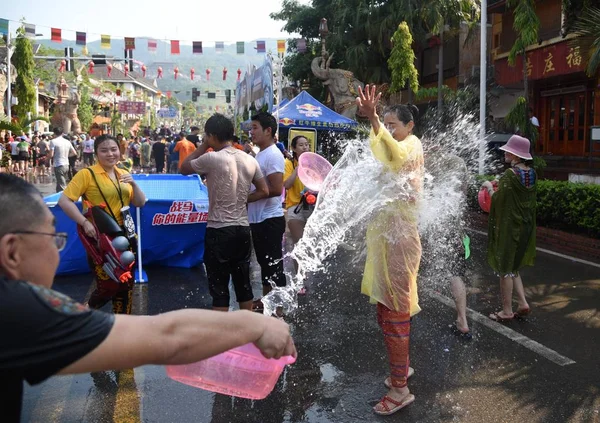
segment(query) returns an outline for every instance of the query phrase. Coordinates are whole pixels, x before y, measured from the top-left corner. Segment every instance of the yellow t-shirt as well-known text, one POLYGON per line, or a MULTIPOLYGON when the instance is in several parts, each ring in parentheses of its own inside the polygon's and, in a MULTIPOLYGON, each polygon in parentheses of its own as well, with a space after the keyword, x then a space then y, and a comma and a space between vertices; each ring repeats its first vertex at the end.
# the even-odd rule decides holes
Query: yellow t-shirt
MULTIPOLYGON (((98 164, 89 167, 93 171, 100 187, 99 191, 98 187, 88 169, 83 169, 76 173, 76 174, 63 192, 71 201, 76 201, 81 197, 85 195, 86 199, 96 206, 105 203, 100 192, 101 190, 106 198, 108 205, 115 215, 119 224, 123 223, 122 215, 120 211, 122 207, 129 205, 133 194, 133 189, 130 184, 116 181, 112 181, 104 169, 98 164), (121 189, 122 201, 121 201, 117 187, 121 189)), ((115 173, 118 177, 129 172, 124 170, 115 167, 115 173)))
MULTIPOLYGON (((300 203, 301 199, 301 193, 305 188, 299 178, 297 177, 292 187, 286 190, 286 194, 285 205, 286 209, 287 209, 300 203)), ((284 174, 283 181, 287 180, 298 166, 298 161, 293 162, 292 160, 286 159, 285 162, 284 174)))

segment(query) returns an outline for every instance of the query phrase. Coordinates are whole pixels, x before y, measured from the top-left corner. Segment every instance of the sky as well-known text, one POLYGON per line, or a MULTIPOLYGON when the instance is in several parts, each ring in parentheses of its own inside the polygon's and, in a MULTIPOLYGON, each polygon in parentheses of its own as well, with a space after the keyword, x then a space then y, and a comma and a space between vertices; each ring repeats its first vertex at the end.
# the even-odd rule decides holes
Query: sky
MULTIPOLYGON (((62 28, 62 39, 75 39, 75 31, 86 31, 88 41, 98 40, 101 34, 111 35, 112 38, 135 37, 147 37, 156 39, 211 42, 218 41, 230 42, 259 40, 263 38, 291 38, 298 35, 285 33, 281 29, 285 22, 272 20, 268 14, 281 10, 281 0, 148 0, 144 1, 106 0, 56 0, 52 1, 32 0, 7 0, 0 11, 0 18, 11 20, 11 33, 16 29, 21 18, 25 18, 26 23, 36 24, 36 31, 49 39, 51 27, 62 28)), ((300 3, 308 4, 311 0, 300 0, 300 3)))

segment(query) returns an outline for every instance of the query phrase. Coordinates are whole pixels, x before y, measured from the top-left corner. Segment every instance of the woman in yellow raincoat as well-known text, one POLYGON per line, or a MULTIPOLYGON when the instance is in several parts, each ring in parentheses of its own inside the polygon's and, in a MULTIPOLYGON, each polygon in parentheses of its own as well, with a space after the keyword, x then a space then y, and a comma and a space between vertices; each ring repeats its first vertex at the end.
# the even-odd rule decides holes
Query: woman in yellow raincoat
POLYGON ((423 152, 420 140, 411 133, 419 110, 413 105, 396 105, 384 109, 384 122, 382 127, 375 108, 382 94, 376 95, 374 86, 367 85, 364 91, 360 90, 357 103, 362 114, 368 117, 371 123, 370 147, 376 159, 382 162, 387 170, 406 180, 405 188, 398 191, 396 199, 379 212, 367 229, 367 256, 362 283, 362 293, 370 297, 371 302, 376 303, 378 323, 383 332, 390 365, 390 377, 384 381, 390 392, 374 407, 375 414, 390 415, 413 402, 415 398, 407 388, 407 379, 412 372, 409 362, 410 317, 419 312, 416 280, 421 257, 421 244, 417 228, 418 202, 422 188, 423 168, 423 152))

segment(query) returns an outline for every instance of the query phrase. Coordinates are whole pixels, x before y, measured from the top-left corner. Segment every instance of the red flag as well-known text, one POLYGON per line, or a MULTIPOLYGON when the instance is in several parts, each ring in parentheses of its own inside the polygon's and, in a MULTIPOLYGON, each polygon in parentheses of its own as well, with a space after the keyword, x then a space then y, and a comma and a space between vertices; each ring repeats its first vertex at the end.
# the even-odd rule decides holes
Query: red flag
POLYGON ((171 40, 171 54, 174 55, 179 55, 180 53, 180 45, 179 40, 171 40))
POLYGON ((61 42, 62 40, 61 29, 57 28, 51 28, 51 41, 56 42, 61 42))

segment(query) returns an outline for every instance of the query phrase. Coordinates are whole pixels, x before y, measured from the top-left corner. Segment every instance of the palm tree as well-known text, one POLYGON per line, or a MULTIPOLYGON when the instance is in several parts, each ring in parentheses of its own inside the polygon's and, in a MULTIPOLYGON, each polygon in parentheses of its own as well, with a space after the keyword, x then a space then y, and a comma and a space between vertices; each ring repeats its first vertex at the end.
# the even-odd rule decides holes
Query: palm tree
POLYGON ((423 5, 421 9, 421 18, 431 33, 439 36, 440 42, 438 54, 438 113, 442 113, 443 101, 444 62, 443 58, 444 52, 444 39, 447 25, 452 36, 457 31, 462 23, 467 23, 470 28, 479 21, 480 11, 478 2, 474 0, 430 0, 423 5))
POLYGON ((587 59, 587 66, 586 71, 589 77, 593 77, 600 68, 600 9, 595 7, 590 7, 585 9, 580 18, 575 22, 574 26, 575 34, 580 36, 573 41, 580 47, 587 59))
POLYGON ((21 135, 27 133, 30 129, 30 125, 37 121, 41 121, 50 122, 47 118, 43 116, 37 116, 35 117, 27 118, 22 120, 18 119, 12 122, 8 121, 8 118, 0 119, 0 130, 4 130, 9 131, 15 134, 21 135))

